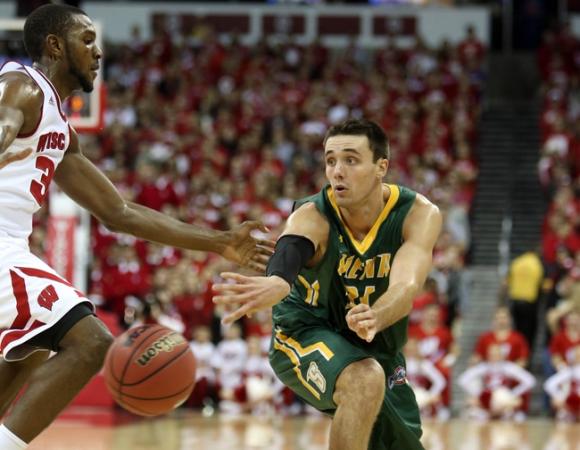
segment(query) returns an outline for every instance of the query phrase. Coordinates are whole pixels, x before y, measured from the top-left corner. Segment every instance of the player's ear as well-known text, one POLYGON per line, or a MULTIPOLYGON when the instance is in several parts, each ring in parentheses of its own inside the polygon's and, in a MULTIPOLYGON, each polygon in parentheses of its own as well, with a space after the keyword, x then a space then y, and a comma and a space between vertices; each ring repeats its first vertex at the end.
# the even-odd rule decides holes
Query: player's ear
POLYGON ((388 169, 389 165, 389 161, 385 158, 380 158, 377 162, 377 177, 381 179, 382 179, 386 176, 388 169))
POLYGON ((48 56, 52 59, 60 59, 63 53, 64 43, 62 39, 58 36, 54 34, 49 34, 45 40, 45 44, 48 56))

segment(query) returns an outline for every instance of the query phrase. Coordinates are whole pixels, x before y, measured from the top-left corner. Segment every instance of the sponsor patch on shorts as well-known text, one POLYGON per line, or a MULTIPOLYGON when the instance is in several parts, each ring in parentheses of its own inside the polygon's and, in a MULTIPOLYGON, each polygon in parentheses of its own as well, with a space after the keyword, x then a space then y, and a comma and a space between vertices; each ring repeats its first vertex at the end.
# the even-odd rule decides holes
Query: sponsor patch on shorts
POLYGON ((393 374, 388 377, 388 383, 389 389, 391 389, 396 385, 403 385, 407 383, 406 372, 405 368, 402 366, 397 366, 394 371, 393 374))

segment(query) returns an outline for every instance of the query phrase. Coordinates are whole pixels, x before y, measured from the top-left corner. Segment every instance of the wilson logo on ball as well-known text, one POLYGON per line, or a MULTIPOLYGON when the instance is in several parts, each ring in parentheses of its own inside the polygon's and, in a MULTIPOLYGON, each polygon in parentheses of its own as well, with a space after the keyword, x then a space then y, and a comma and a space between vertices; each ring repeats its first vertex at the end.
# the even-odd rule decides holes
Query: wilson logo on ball
POLYGON ((145 366, 161 352, 171 352, 176 346, 185 342, 185 339, 181 335, 177 334, 173 334, 164 336, 156 341, 147 348, 140 356, 137 360, 137 363, 141 366, 145 366))

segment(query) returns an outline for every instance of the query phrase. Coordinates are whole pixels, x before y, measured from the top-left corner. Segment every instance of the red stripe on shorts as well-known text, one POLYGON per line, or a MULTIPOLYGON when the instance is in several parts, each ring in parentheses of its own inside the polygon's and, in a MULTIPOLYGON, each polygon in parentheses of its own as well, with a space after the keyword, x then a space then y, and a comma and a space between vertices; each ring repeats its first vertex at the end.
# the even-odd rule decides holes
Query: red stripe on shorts
POLYGON ((11 343, 23 337, 34 330, 42 326, 46 323, 38 321, 34 321, 30 328, 23 330, 16 330, 8 331, 0 343, 0 353, 2 353, 7 346, 11 343))
POLYGON ((84 297, 84 294, 76 289, 74 287, 71 283, 64 279, 54 274, 40 269, 32 268, 21 267, 17 267, 21 272, 29 276, 40 278, 43 278, 58 282, 74 289, 75 293, 80 297, 84 297))
POLYGON ((9 328, 23 329, 31 317, 28 300, 28 296, 24 279, 10 269, 10 273, 14 295, 16 299, 17 315, 12 324, 9 328))

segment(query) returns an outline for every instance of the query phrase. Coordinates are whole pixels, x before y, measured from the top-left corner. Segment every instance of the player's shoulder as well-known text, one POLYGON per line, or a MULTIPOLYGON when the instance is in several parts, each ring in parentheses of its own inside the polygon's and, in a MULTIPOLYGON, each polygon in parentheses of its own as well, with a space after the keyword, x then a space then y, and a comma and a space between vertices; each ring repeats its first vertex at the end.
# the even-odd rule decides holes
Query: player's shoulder
POLYGON ((9 71, 0 75, 0 97, 3 101, 8 102, 16 106, 18 105, 26 107, 39 108, 44 99, 44 95, 43 91, 34 79, 30 76, 20 71, 9 71))
POLYGON ((403 227, 403 240, 406 241, 410 239, 417 240, 429 246, 433 246, 437 239, 441 230, 443 221, 441 212, 437 206, 421 194, 417 193, 412 205, 404 220, 403 227))
POLYGON ((416 210, 424 214, 434 214, 436 215, 441 213, 437 205, 430 201, 427 197, 417 192, 413 203, 412 210, 416 210))
POLYGON ((329 233, 330 227, 327 217, 320 211, 315 203, 311 202, 307 202, 302 205, 290 215, 286 223, 284 234, 294 234, 306 236, 317 246, 325 241, 329 233))
POLYGON ((299 206, 291 215, 288 220, 311 221, 322 223, 328 223, 326 216, 321 212, 316 204, 312 201, 308 201, 299 206))
POLYGON ((440 209, 424 195, 417 193, 408 214, 406 215, 405 224, 419 223, 422 224, 431 224, 436 225, 442 223, 442 215, 440 209))

